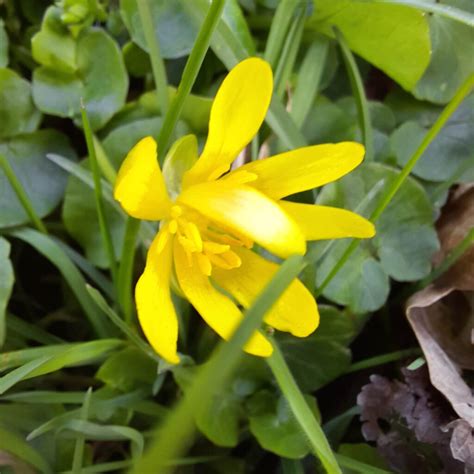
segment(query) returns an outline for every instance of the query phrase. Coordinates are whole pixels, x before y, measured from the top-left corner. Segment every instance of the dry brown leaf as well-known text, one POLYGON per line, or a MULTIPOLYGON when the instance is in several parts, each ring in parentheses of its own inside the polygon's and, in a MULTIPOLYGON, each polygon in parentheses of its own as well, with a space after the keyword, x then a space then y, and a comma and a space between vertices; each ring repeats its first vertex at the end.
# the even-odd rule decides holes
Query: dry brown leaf
MULTIPOLYGON (((474 249, 470 249, 440 278, 428 287, 412 296, 407 304, 406 314, 421 347, 428 365, 432 385, 444 395, 460 418, 466 422, 470 427, 474 427, 474 397, 471 390, 462 377, 461 368, 474 369, 474 347, 472 338, 474 323, 472 299, 474 288, 474 249)), ((441 262, 456 245, 461 241, 474 225, 474 186, 465 186, 458 189, 445 207, 437 225, 441 249, 436 261, 441 262)), ((456 440, 461 439, 461 428, 457 429, 456 440)))

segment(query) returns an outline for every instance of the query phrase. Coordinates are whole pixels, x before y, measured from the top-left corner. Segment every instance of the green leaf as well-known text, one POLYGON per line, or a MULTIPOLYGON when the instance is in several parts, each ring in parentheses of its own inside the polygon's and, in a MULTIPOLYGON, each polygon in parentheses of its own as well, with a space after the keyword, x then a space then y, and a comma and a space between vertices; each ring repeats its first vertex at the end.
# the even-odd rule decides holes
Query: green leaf
MULTIPOLYGON (((408 178, 378 221, 376 227, 377 235, 369 241, 362 241, 354 253, 324 291, 326 297, 342 305, 348 305, 356 313, 374 311, 383 305, 388 295, 390 277, 400 281, 414 281, 422 278, 428 274, 431 268, 431 259, 439 246, 437 236, 433 227, 434 209, 424 189, 412 178, 408 178)), ((353 172, 337 182, 326 186, 318 197, 318 204, 330 205, 354 210, 357 205, 376 184, 382 180, 387 188, 399 173, 395 169, 376 163, 366 163, 353 172)), ((341 241, 334 245, 318 267, 317 284, 321 284, 347 247, 347 242, 341 241)), ((368 216, 377 203, 375 199, 365 212, 368 216)))
MULTIPOLYGON (((414 90, 414 95, 419 99, 444 104, 451 100, 461 85, 474 70, 474 63, 471 48, 466 46, 474 44, 474 28, 443 16, 436 12, 427 16, 429 22, 432 48, 432 54, 430 63, 423 76, 414 90)), ((443 0, 443 4, 460 8, 474 14, 474 7, 471 0, 443 0)))
MULTIPOLYGON (((251 397, 247 404, 247 408, 249 419, 249 427, 251 432, 263 448, 280 456, 293 459, 300 459, 307 455, 311 451, 306 438, 294 417, 286 399, 282 396, 279 397, 274 393, 267 390, 262 390, 251 397)), ((317 413, 316 403, 314 397, 306 396, 307 401, 311 403, 314 412, 317 413)))
POLYGON ((74 118, 80 124, 80 98, 86 104, 92 129, 96 130, 101 128, 124 105, 128 88, 128 78, 120 49, 117 44, 104 30, 91 28, 82 32, 76 40, 76 47, 77 53, 74 57, 73 71, 59 72, 48 63, 42 62, 43 66, 36 69, 33 75, 33 96, 35 103, 40 110, 51 115, 74 118))
POLYGON ((107 385, 123 392, 130 392, 138 388, 146 388, 150 391, 157 374, 157 364, 148 357, 141 351, 134 347, 126 347, 128 348, 114 354, 103 363, 96 374, 97 378, 107 385))
POLYGON ((407 6, 356 0, 316 0, 315 5, 315 13, 308 22, 309 26, 332 37, 333 33, 332 29, 335 25, 341 30, 350 48, 362 57, 379 68, 396 81, 405 89, 412 90, 425 71, 430 59, 430 41, 428 24, 424 13, 407 6))
MULTIPOLYGON (((159 41, 161 55, 168 59, 181 57, 190 53, 198 32, 197 25, 190 21, 186 13, 186 5, 183 5, 181 0, 158 0, 150 3, 151 11, 155 32, 159 41)), ((223 15, 223 19, 236 35, 243 46, 250 52, 254 52, 255 48, 252 37, 239 6, 237 0, 227 0, 223 15)), ((133 40, 144 50, 148 50, 141 24, 136 0, 120 0, 120 6, 122 17, 133 40)))
POLYGON ((332 307, 319 305, 321 319, 319 328, 311 335, 306 338, 301 339, 285 334, 278 334, 277 340, 292 373, 301 389, 306 392, 311 392, 316 390, 344 373, 351 363, 351 353, 347 346, 356 332, 355 323, 348 313, 343 313, 332 307))
POLYGON ((39 32, 31 39, 31 47, 33 58, 39 63, 52 69, 60 73, 74 73, 76 69, 76 43, 73 38, 68 29, 62 22, 60 17, 62 12, 61 8, 56 6, 52 6, 47 9, 39 32))
POLYGON ((46 355, 36 358, 17 368, 0 378, 0 395, 9 389, 18 383, 29 378, 36 377, 57 371, 64 367, 92 364, 101 359, 123 344, 123 341, 115 339, 105 339, 71 345, 66 344, 60 349, 54 346, 56 352, 52 355, 46 355))
POLYGON ((42 454, 27 443, 22 436, 6 428, 0 426, 1 449, 10 453, 34 467, 43 473, 52 473, 53 471, 44 458, 42 454))
POLYGON ((14 278, 13 267, 9 258, 10 250, 10 246, 9 242, 0 236, 0 348, 4 344, 6 336, 6 309, 12 290, 14 282, 14 278))
MULTIPOLYGON (((373 467, 388 470, 388 467, 386 463, 375 447, 369 445, 364 443, 358 443, 354 444, 341 444, 338 450, 338 453, 366 464, 373 467)), ((344 471, 348 474, 353 474, 361 471, 358 470, 353 470, 349 468, 344 471)))
POLYGON ((15 72, 6 68, 0 68, 0 139, 12 137, 19 134, 31 132, 37 129, 41 118, 41 115, 34 105, 31 96, 31 88, 30 83, 22 78, 15 72))
MULTIPOLYGON (((46 157, 47 153, 53 152, 75 159, 75 154, 65 136, 56 130, 41 130, 30 134, 22 135, 0 143, 0 154, 5 156, 23 187, 39 217, 43 217, 50 213, 61 200, 66 184, 67 177, 66 173, 50 162, 46 157)), ((0 202, 0 227, 13 226, 29 222, 29 218, 3 172, 0 170, 0 188, 2 192, 2 198, 0 202)))
POLYGON ((11 235, 28 243, 47 258, 61 273, 63 277, 70 287, 97 334, 104 337, 111 333, 111 328, 103 312, 97 311, 97 307, 86 289, 86 282, 77 268, 64 251, 52 238, 31 229, 25 228, 10 232, 11 235))
MULTIPOLYGON (((443 182, 451 179, 462 166, 467 170, 457 181, 469 182, 474 180, 474 135, 472 131, 474 127, 474 95, 470 95, 460 106, 440 132, 436 138, 417 163, 412 172, 415 175, 426 180, 443 182)), ((404 166, 421 142, 426 134, 427 130, 431 124, 422 125, 413 121, 404 122, 392 135, 390 141, 392 151, 396 158, 398 165, 404 166)))
POLYGON ((9 43, 8 36, 5 30, 4 22, 0 18, 0 68, 5 68, 8 64, 8 51, 9 43))

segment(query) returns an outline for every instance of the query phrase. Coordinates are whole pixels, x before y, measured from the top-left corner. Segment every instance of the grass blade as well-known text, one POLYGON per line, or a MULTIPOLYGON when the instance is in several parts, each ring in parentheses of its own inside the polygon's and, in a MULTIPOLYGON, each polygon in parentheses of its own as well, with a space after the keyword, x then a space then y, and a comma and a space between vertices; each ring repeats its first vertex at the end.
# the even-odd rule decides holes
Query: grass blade
POLYGON ((46 331, 36 324, 34 324, 27 322, 23 319, 16 316, 8 312, 7 321, 7 328, 19 334, 26 339, 46 345, 64 343, 64 340, 46 331))
MULTIPOLYGON (((443 110, 436 121, 427 133, 418 147, 412 156, 402 169, 396 178, 387 189, 376 208, 368 219, 374 222, 380 217, 412 170, 425 151, 435 138, 457 108, 471 91, 474 86, 474 74, 472 74, 461 86, 453 98, 443 110)), ((357 247, 359 241, 354 240, 331 270, 315 294, 320 296, 324 290, 334 277, 344 265, 350 256, 357 247)))
POLYGON ((336 38, 339 44, 344 62, 346 67, 355 99, 358 113, 360 127, 364 146, 366 150, 365 159, 369 161, 373 159, 373 152, 374 148, 373 139, 373 133, 367 99, 359 70, 353 55, 344 38, 343 34, 336 28, 334 28, 336 38))
POLYGON ((281 352, 274 340, 273 342, 274 352, 267 360, 267 362, 295 417, 300 427, 305 434, 315 455, 319 458, 325 469, 328 474, 341 473, 340 469, 329 444, 320 425, 314 416, 283 357, 281 352))
POLYGON ((81 111, 82 123, 89 156, 89 162, 94 182, 94 192, 97 214, 101 236, 105 247, 109 262, 109 265, 114 283, 117 283, 117 278, 116 259, 110 230, 106 221, 104 205, 102 198, 101 180, 101 176, 96 154, 93 139, 93 137, 86 109, 83 103, 81 103, 81 111))
POLYGON ((165 420, 158 430, 149 450, 136 464, 130 471, 134 474, 140 474, 144 472, 166 473, 171 471, 169 463, 180 455, 192 438, 195 429, 194 422, 194 411, 199 410, 207 410, 206 404, 212 403, 212 395, 220 390, 239 363, 242 352, 241 348, 257 328, 261 325, 264 315, 272 306, 281 294, 304 267, 303 256, 293 256, 285 261, 251 307, 246 312, 241 324, 229 341, 220 343, 209 362, 198 372, 184 398, 165 420))
POLYGON ((86 282, 80 272, 59 245, 51 238, 34 230, 25 228, 9 232, 10 235, 24 241, 29 244, 50 261, 60 272, 70 287, 89 320, 96 333, 101 337, 105 337, 110 334, 110 326, 104 314, 97 310, 90 296, 86 290, 86 282))
POLYGON ((14 171, 7 159, 2 155, 0 155, 0 167, 3 171, 29 218, 38 231, 46 234, 47 230, 44 224, 36 212, 30 200, 21 183, 16 176, 14 171))
MULTIPOLYGON (((73 456, 72 471, 75 474, 81 474, 82 470, 84 449, 85 443, 85 437, 83 433, 78 433, 76 439, 73 456)), ((90 401, 92 392, 92 388, 89 388, 86 393, 84 397, 83 405, 81 409, 81 420, 87 420, 89 412, 90 401)))

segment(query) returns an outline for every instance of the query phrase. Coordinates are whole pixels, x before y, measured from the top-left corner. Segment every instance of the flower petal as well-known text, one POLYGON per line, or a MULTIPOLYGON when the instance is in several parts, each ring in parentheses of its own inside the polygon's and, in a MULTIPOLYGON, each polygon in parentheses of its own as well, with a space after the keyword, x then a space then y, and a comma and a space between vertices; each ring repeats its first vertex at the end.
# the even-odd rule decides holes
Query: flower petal
POLYGON ((358 238, 372 238, 375 234, 375 227, 371 222, 355 213, 344 209, 325 206, 295 203, 286 201, 280 201, 279 204, 293 219, 299 226, 305 236, 306 240, 319 240, 351 237, 358 238))
POLYGON ((186 189, 177 200, 195 209, 212 220, 240 233, 261 245, 276 255, 285 258, 293 254, 304 254, 306 250, 306 244, 302 232, 292 219, 280 208, 278 204, 250 186, 237 186, 221 180, 217 181, 199 184, 186 189))
POLYGON ((175 364, 179 362, 179 358, 177 354, 178 322, 170 291, 170 283, 172 263, 172 242, 170 238, 159 253, 158 247, 161 231, 155 238, 148 252, 146 267, 136 286, 135 293, 138 317, 143 332, 155 351, 170 363, 175 364))
POLYGON ((157 159, 157 145, 153 137, 145 137, 136 144, 130 151, 122 164, 117 177, 114 190, 114 197, 130 216, 141 219, 154 220, 159 220, 167 215, 171 204, 166 190, 165 183, 157 159))
MULTIPOLYGON (((230 338, 240 323, 243 316, 241 312, 235 304, 226 296, 213 287, 208 277, 203 274, 199 269, 198 264, 195 258, 190 266, 184 251, 177 241, 175 241, 174 252, 174 257, 176 272, 179 284, 186 297, 192 304, 209 326, 221 337, 226 340, 230 338)), ((255 332, 245 346, 244 350, 251 354, 266 357, 270 356, 273 350, 271 345, 267 339, 259 332, 255 332)))
MULTIPOLYGON (((256 174, 258 178, 250 184, 274 199, 278 199, 296 193, 324 185, 340 178, 355 168, 362 162, 364 154, 364 146, 354 142, 344 142, 336 144, 328 144, 318 145, 301 148, 261 160, 255 161, 238 168, 235 172, 245 171, 256 174)), ((229 178, 233 175, 229 173, 229 178)))
POLYGON ((250 142, 257 132, 264 119, 271 100, 273 85, 272 71, 268 63, 256 57, 251 57, 237 64, 229 73, 224 80, 218 91, 212 106, 210 117, 208 138, 202 155, 192 169, 186 173, 184 180, 184 187, 200 182, 217 178, 229 169, 232 162, 246 145, 250 142))
MULTIPOLYGON (((278 265, 266 260, 257 254, 244 248, 234 250, 242 260, 242 266, 229 270, 224 270, 217 267, 213 268, 213 278, 219 286, 231 294, 245 307, 249 307, 278 269, 278 265)), ((278 330, 289 332, 298 337, 304 337, 312 333, 317 327, 319 323, 319 314, 315 299, 299 279, 295 279, 285 291, 265 317, 265 322, 278 330)))

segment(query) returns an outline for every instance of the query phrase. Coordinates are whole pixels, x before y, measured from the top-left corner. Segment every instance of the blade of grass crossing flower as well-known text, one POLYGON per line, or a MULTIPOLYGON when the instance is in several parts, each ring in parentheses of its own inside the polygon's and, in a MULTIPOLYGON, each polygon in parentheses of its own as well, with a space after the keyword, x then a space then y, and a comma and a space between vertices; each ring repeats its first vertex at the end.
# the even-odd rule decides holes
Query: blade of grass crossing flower
POLYGON ((206 410, 212 402, 214 394, 220 391, 238 364, 242 354, 242 347, 257 328, 261 325, 264 315, 272 306, 281 294, 305 266, 302 256, 293 256, 285 261, 254 303, 246 312, 241 324, 228 342, 221 342, 208 363, 200 369, 182 400, 159 427, 148 451, 142 459, 138 461, 131 471, 134 474, 139 474, 146 472, 166 473, 171 471, 169 463, 176 458, 185 450, 193 436, 195 430, 194 417, 195 410, 206 410))
POLYGON ((373 133, 368 105, 363 83, 354 57, 346 42, 342 33, 336 28, 334 28, 335 33, 342 55, 350 81, 356 103, 359 119, 359 123, 362 135, 363 143, 366 149, 365 159, 369 161, 373 159, 373 133))
POLYGON ((391 474, 391 472, 367 464, 349 457, 338 454, 336 454, 336 457, 341 466, 345 467, 353 471, 358 472, 362 474, 391 474))
MULTIPOLYGON (((279 101, 274 99, 270 105, 266 118, 268 124, 282 141, 288 149, 301 147, 307 144, 305 138, 296 126, 286 109, 279 101)), ((211 39, 211 46, 214 52, 229 70, 239 62, 247 58, 249 54, 239 42, 229 27, 221 19, 218 23, 211 39)), ((201 24, 204 18, 208 8, 208 4, 207 0, 195 0, 191 2, 183 0, 181 4, 183 5, 192 20, 197 24, 201 24)))
POLYGON ((305 20, 305 13, 303 8, 300 8, 296 16, 294 17, 293 22, 290 28, 280 56, 275 74, 275 87, 274 94, 280 99, 282 99, 295 63, 296 57, 300 46, 304 28, 305 20))
MULTIPOLYGON (((85 437, 83 433, 78 433, 76 438, 73 456, 72 469, 73 474, 81 474, 83 467, 83 457, 84 453, 85 437)), ((87 420, 89 413, 89 409, 91 396, 92 392, 92 388, 90 387, 85 394, 80 416, 80 420, 87 420)))
POLYGON ((279 3, 274 15, 271 25, 265 49, 264 58, 274 68, 276 67, 277 61, 282 48, 295 11, 301 1, 297 0, 282 0, 279 3))
POLYGON ((38 231, 47 234, 47 230, 44 224, 37 214, 31 202, 22 185, 16 176, 14 171, 7 159, 2 155, 0 155, 0 167, 3 171, 29 218, 38 231))
POLYGON ((313 104, 318 91, 320 82, 326 61, 329 42, 322 37, 313 42, 309 48, 304 58, 299 72, 296 86, 292 98, 292 104, 290 114, 298 127, 302 126, 313 104))
POLYGON ((439 15, 462 23, 470 27, 474 27, 474 15, 466 11, 450 5, 441 4, 441 3, 422 0, 376 0, 376 3, 390 3, 410 6, 429 13, 435 13, 439 15))
POLYGON ((117 276, 116 259, 111 234, 106 221, 104 205, 102 197, 101 180, 101 176, 94 145, 92 133, 85 105, 81 102, 81 109, 82 123, 88 151, 89 161, 94 182, 94 193, 96 205, 96 209, 98 218, 100 231, 109 261, 109 265, 114 283, 117 284, 117 276))
POLYGON ((52 238, 31 229, 24 228, 9 232, 10 235, 24 241, 34 248, 51 262, 60 272, 72 290, 95 331, 100 337, 106 337, 111 334, 111 328, 104 314, 98 311, 86 289, 86 283, 80 272, 63 250, 52 238))
MULTIPOLYGON (((471 91, 474 86, 474 74, 471 74, 461 86, 453 98, 443 110, 434 124, 425 135, 421 143, 412 156, 402 169, 395 180, 391 184, 381 198, 379 203, 369 218, 370 221, 375 222, 380 217, 410 173, 427 148, 432 142, 457 108, 471 91)), ((343 266, 347 260, 357 247, 359 241, 352 241, 350 245, 331 270, 321 285, 316 292, 316 296, 321 295, 323 291, 343 266)))
POLYGON ((148 48, 150 57, 157 96, 158 102, 163 115, 168 111, 168 97, 166 72, 164 63, 160 53, 160 48, 157 36, 154 30, 153 21, 148 0, 137 0, 137 4, 139 12, 140 19, 148 48))
POLYGON ((305 434, 314 453, 322 463, 328 474, 341 473, 340 469, 328 442, 321 427, 314 416, 295 380, 277 344, 273 340, 274 353, 266 360, 283 394, 288 402, 292 412, 301 429, 305 434))
POLYGON ((161 155, 165 156, 176 124, 183 108, 186 99, 190 92, 198 74, 205 56, 208 50, 212 35, 219 21, 225 2, 225 0, 213 0, 208 10, 188 59, 186 63, 178 89, 176 94, 165 117, 158 139, 161 155))

